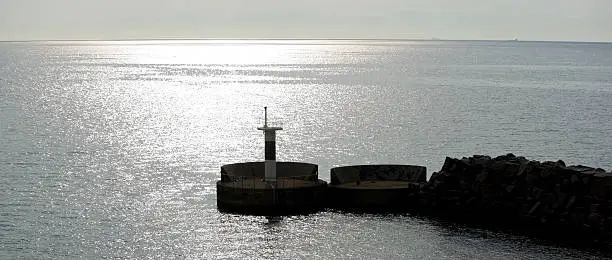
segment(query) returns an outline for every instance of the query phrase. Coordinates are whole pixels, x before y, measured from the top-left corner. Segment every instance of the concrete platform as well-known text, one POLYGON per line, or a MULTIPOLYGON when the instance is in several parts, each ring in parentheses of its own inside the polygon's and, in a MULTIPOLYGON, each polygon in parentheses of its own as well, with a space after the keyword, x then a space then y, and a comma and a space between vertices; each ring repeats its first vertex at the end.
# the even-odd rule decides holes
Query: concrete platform
POLYGON ((240 214, 272 216, 304 214, 313 213, 323 209, 327 186, 326 182, 318 179, 318 166, 314 164, 291 162, 278 162, 277 173, 277 180, 273 182, 264 182, 264 162, 249 162, 221 166, 221 180, 217 182, 217 206, 220 211, 240 214))
POLYGON ((351 166, 338 167, 330 169, 331 182, 328 188, 328 193, 327 208, 364 212, 393 212, 402 211, 410 208, 410 205, 416 203, 416 196, 422 184, 426 183, 426 168, 422 166, 404 165, 357 165, 351 166))

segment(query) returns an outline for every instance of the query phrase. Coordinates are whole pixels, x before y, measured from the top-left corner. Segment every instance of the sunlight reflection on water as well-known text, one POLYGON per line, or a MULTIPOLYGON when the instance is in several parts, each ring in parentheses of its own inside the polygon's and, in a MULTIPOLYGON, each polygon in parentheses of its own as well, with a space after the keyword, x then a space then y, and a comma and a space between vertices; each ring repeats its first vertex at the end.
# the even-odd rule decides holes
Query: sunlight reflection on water
POLYGON ((262 107, 268 105, 271 119, 285 128, 278 136, 278 159, 318 163, 320 178, 327 180, 330 167, 351 164, 380 163, 418 164, 428 166, 428 175, 440 168, 445 156, 461 157, 479 153, 497 155, 509 152, 539 160, 556 160, 610 168, 612 146, 606 133, 612 128, 610 66, 612 51, 604 48, 588 59, 606 66, 584 67, 573 52, 565 52, 557 46, 517 45, 513 47, 464 43, 362 42, 340 41, 191 41, 142 43, 137 42, 104 44, 99 43, 3 46, 0 55, 24 56, 0 67, 0 106, 1 110, 0 171, 5 173, 0 189, 4 190, 0 224, 0 254, 13 258, 59 258, 80 256, 87 258, 380 258, 437 259, 579 258, 591 255, 587 252, 550 245, 545 242, 493 231, 480 230, 409 216, 354 215, 329 212, 287 218, 271 224, 265 218, 220 214, 216 209, 215 182, 222 164, 264 159, 262 133, 255 128, 263 122, 262 107), (575 69, 577 78, 556 77, 560 70, 575 69), (549 58, 533 57, 531 50, 537 47, 549 58), (576 67, 567 67, 567 59, 576 61, 576 67), (504 59, 515 54, 522 59, 504 59))

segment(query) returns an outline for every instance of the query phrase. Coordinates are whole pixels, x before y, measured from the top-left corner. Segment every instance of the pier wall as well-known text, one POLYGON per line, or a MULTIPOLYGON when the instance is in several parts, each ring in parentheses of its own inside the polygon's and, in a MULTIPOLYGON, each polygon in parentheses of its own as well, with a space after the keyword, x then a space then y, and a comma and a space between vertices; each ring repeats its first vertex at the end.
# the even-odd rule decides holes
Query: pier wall
POLYGON ((331 180, 328 189, 328 197, 326 207, 334 209, 339 209, 360 212, 393 212, 404 211, 416 204, 415 200, 421 185, 426 182, 426 167, 410 165, 354 165, 332 168, 330 171, 331 180))
POLYGON ((248 186, 237 187, 225 185, 219 181, 217 184, 217 206, 222 211, 245 214, 256 215, 279 215, 304 214, 317 212, 323 208, 327 184, 323 181, 319 180, 311 185, 300 187, 290 187, 274 189, 270 188, 266 189, 254 189, 248 186))
POLYGON ((295 162, 277 162, 276 171, 276 181, 265 181, 265 162, 247 162, 226 165, 221 166, 221 180, 217 182, 217 206, 219 210, 226 212, 255 215, 284 215, 312 213, 323 209, 325 196, 327 192, 327 182, 318 179, 318 166, 314 164, 295 162))
MULTIPOLYGON (((256 162, 247 162, 223 165, 221 168, 221 181, 229 181, 234 179, 247 178, 264 178, 265 174, 265 169, 263 160, 256 162)), ((318 179, 318 165, 314 164, 299 162, 276 162, 277 178, 284 178, 301 179, 315 181, 318 179)))
POLYGON ((378 180, 397 181, 402 181, 416 183, 422 183, 426 182, 426 167, 410 165, 395 165, 383 164, 381 165, 355 165, 332 168, 330 171, 330 185, 335 185, 359 181, 374 181, 378 180))

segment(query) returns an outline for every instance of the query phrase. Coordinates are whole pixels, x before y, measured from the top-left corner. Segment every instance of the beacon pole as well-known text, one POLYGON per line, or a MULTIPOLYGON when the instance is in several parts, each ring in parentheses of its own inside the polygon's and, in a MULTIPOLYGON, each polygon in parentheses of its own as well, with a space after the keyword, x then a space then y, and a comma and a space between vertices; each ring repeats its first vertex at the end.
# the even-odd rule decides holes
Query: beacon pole
POLYGON ((265 176, 264 180, 267 182, 275 182, 276 180, 276 135, 276 131, 283 129, 280 127, 272 127, 268 126, 267 121, 267 107, 264 107, 264 123, 263 127, 259 127, 256 129, 264 131, 265 143, 265 176))

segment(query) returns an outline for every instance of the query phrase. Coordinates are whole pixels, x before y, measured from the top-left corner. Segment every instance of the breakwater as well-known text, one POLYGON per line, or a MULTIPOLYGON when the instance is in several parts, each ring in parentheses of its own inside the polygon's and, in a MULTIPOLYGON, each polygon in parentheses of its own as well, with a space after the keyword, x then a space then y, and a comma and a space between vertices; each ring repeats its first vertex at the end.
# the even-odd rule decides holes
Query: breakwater
POLYGON ((433 173, 429 180, 425 179, 426 167, 409 165, 357 165, 332 168, 330 172, 330 185, 318 179, 317 165, 293 162, 278 162, 278 178, 272 182, 264 181, 264 162, 254 162, 224 165, 221 170, 221 179, 217 184, 217 202, 220 210, 245 214, 268 215, 307 214, 326 209, 333 209, 366 212, 399 212, 440 217, 492 227, 506 228, 559 238, 569 238, 571 242, 612 244, 612 174, 603 169, 577 165, 567 167, 563 161, 535 161, 509 154, 492 158, 483 154, 461 159, 446 158, 441 170, 433 173))
POLYGON ((326 205, 328 208, 367 212, 391 212, 404 211, 417 203, 416 199, 421 187, 426 181, 426 167, 410 165, 354 165, 350 166, 336 167, 330 170, 330 182, 328 186, 326 205))
POLYGON ((246 162, 226 165, 221 166, 221 180, 217 182, 217 206, 220 211, 254 215, 267 215, 271 216, 313 213, 322 210, 327 189, 327 182, 318 179, 318 166, 314 164, 295 162, 278 162, 276 166, 277 175, 274 181, 265 181, 265 162, 246 162))
POLYGON ((527 230, 536 233, 585 242, 604 242, 608 245, 612 240, 612 174, 602 169, 578 165, 567 167, 563 161, 554 161, 538 162, 510 154, 493 158, 482 155, 459 159, 447 158, 441 170, 433 174, 427 183, 422 186, 419 195, 418 212, 438 214, 446 217, 479 222, 483 224, 527 230))

